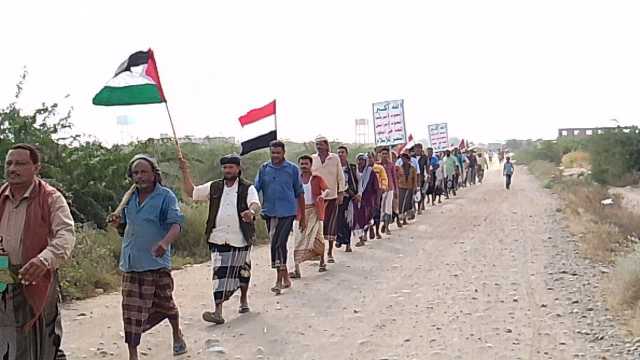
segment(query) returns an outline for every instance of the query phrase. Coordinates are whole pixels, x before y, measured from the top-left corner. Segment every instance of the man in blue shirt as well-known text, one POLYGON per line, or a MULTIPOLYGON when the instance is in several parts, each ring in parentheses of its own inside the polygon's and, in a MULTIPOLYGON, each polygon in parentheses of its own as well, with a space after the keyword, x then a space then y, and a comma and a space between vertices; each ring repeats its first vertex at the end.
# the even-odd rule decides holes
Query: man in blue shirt
POLYGON ((154 327, 165 319, 169 319, 173 332, 173 351, 175 356, 186 353, 186 345, 179 324, 179 313, 172 296, 173 288, 173 280, 170 272, 171 266, 171 245, 179 237, 184 218, 178 206, 176 197, 172 191, 162 185, 159 168, 151 157, 144 155, 136 155, 129 164, 128 176, 136 184, 124 196, 121 209, 112 214, 109 221, 118 228, 123 237, 120 264, 120 268, 123 274, 122 281, 122 304, 125 341, 129 347, 129 360, 138 360, 137 348, 140 343, 142 333, 154 327))
MULTIPOLYGON (((285 159, 285 146, 283 142, 276 140, 270 143, 271 161, 263 164, 258 171, 255 182, 255 187, 258 192, 262 192, 263 198, 262 216, 265 219, 271 242, 271 265, 277 272, 276 284, 271 290, 277 295, 281 294, 282 290, 291 287, 287 266, 287 241, 293 227, 293 223, 296 218, 298 207, 304 209, 305 205, 303 188, 300 179, 300 173, 298 167, 293 163, 285 159)), ((300 228, 303 233, 306 228, 306 220, 303 212, 299 220, 300 228)))
POLYGON ((510 157, 508 156, 507 155, 506 160, 506 161, 503 167, 503 175, 505 176, 506 182, 506 190, 510 190, 511 185, 512 181, 512 177, 514 173, 515 169, 510 157))

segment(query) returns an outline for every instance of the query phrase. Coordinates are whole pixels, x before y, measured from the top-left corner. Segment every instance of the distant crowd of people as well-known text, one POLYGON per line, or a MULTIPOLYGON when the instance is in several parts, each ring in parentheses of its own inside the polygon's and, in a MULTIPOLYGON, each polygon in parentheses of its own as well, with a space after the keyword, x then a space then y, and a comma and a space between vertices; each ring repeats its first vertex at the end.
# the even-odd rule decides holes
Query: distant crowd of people
MULTIPOLYGON (((270 144, 271 160, 261 165, 253 183, 242 177, 241 157, 232 153, 219 159, 224 177, 204 184, 194 184, 188 160, 179 158, 185 194, 195 201, 209 202, 208 217, 203 231, 211 255, 213 309, 202 314, 203 321, 224 324, 223 305, 236 291, 240 290, 239 314, 250 312, 248 292, 251 275, 251 251, 256 242, 256 219, 260 216, 266 223, 270 244, 271 267, 277 272, 271 292, 279 296, 292 286, 292 280, 303 277, 301 263, 308 261, 319 261, 319 272, 326 272, 329 264, 335 263, 334 250, 343 248, 348 253, 372 240, 387 237, 423 213, 428 205, 434 206, 457 194, 460 188, 482 183, 491 160, 487 155, 472 150, 462 151, 456 148, 436 153, 420 144, 396 153, 387 146, 355 155, 355 163, 350 162, 349 147, 339 146, 333 154, 327 138, 320 136, 315 139, 316 153, 300 156, 296 163, 286 160, 285 144, 277 140, 270 144), (294 242, 292 263, 289 258, 288 242, 292 233, 294 242)), ((34 146, 19 143, 10 149, 5 160, 5 182, 0 189, 0 358, 11 360, 65 359, 60 349, 61 337, 60 299, 57 269, 70 255, 75 242, 74 223, 64 196, 37 176, 40 170, 40 154, 34 146)), ((179 311, 173 299, 174 282, 171 273, 171 247, 183 231, 184 219, 176 195, 163 185, 160 167, 154 158, 138 154, 128 163, 127 174, 133 184, 108 220, 122 237, 120 268, 122 272, 122 313, 124 336, 132 360, 138 359, 138 349, 143 333, 167 318, 173 331, 173 354, 178 355, 187 353, 187 344, 180 326, 179 311)), ((509 189, 514 168, 508 157, 502 169, 509 189)))

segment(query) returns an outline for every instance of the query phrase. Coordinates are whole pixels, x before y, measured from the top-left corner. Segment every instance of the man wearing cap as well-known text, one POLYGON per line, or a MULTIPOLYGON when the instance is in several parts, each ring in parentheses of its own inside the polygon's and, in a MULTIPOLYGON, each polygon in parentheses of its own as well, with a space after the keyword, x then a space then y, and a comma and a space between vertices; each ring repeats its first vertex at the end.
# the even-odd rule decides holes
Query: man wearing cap
POLYGON ((325 199, 325 214, 323 226, 323 233, 324 237, 329 243, 327 263, 335 263, 332 253, 338 230, 338 206, 342 204, 346 184, 343 170, 340 159, 337 154, 330 152, 330 146, 327 138, 319 135, 315 140, 315 144, 317 153, 312 155, 313 163, 311 169, 313 173, 322 177, 328 186, 328 190, 325 199))
POLYGON ((255 216, 259 214, 261 208, 258 194, 254 186, 241 176, 241 158, 234 153, 221 158, 220 163, 224 177, 195 187, 186 159, 180 159, 180 166, 183 176, 183 188, 187 196, 196 201, 209 201, 209 213, 205 229, 205 235, 211 254, 211 261, 213 276, 213 295, 215 307, 214 312, 208 311, 203 313, 203 320, 217 324, 223 324, 222 307, 224 302, 230 299, 237 289, 241 291, 239 314, 250 312, 247 298, 251 272, 250 250, 255 243, 255 216))
POLYGON ((128 346, 130 360, 137 360, 141 335, 166 319, 169 320, 173 333, 173 355, 179 355, 187 352, 187 348, 179 323, 179 312, 173 298, 174 283, 171 273, 171 248, 174 241, 179 237, 184 219, 174 193, 162 185, 160 170, 155 160, 148 155, 136 155, 130 162, 128 168, 128 176, 135 184, 125 195, 120 206, 108 219, 111 224, 118 229, 122 237, 122 247, 120 261, 120 269, 122 273, 122 305, 125 342, 128 346))

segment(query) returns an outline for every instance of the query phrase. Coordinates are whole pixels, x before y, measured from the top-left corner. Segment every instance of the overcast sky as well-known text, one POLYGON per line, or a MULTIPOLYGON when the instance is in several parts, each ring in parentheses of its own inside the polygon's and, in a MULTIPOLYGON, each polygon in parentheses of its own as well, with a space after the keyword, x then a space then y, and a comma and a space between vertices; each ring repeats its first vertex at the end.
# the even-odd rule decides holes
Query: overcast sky
POLYGON ((354 119, 371 117, 371 102, 404 98, 408 132, 425 139, 428 123, 449 122, 451 135, 484 142, 513 138, 555 138, 558 127, 610 126, 614 117, 624 125, 639 124, 640 112, 640 4, 636 1, 541 0, 531 1, 315 1, 129 1, 22 1, 1 2, 0 105, 8 103, 15 90, 14 85, 24 65, 30 73, 21 105, 29 109, 42 102, 60 101, 64 108, 72 106, 77 130, 111 143, 129 136, 143 138, 171 132, 163 105, 109 108, 91 106, 91 98, 113 74, 117 66, 132 52, 153 47, 166 94, 179 135, 239 136, 238 116, 275 98, 278 102, 278 124, 281 137, 306 141, 320 134, 343 141, 354 141, 354 119), (136 121, 125 133, 116 125, 116 117, 126 114, 136 121))

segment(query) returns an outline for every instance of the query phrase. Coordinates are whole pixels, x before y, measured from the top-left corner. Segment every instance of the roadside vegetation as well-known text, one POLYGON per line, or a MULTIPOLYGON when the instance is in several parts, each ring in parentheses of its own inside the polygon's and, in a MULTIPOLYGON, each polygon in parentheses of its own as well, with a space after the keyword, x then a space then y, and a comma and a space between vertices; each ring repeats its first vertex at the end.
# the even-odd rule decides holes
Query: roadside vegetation
MULTIPOLYGON (((72 259, 59 270, 64 299, 79 299, 118 289, 120 284, 118 265, 121 244, 117 232, 106 227, 105 218, 117 206, 122 195, 131 185, 125 174, 129 161, 136 153, 148 153, 158 159, 162 172, 164 184, 174 190, 179 199, 186 218, 184 230, 174 249, 173 260, 174 267, 208 261, 209 254, 204 237, 204 225, 208 211, 206 204, 194 204, 183 197, 175 147, 170 139, 151 139, 122 145, 106 146, 98 141, 74 134, 71 109, 65 110, 65 104, 44 104, 32 111, 25 111, 18 105, 27 74, 25 72, 19 79, 14 100, 0 110, 0 184, 4 182, 4 159, 9 148, 16 143, 37 144, 43 156, 43 168, 41 176, 65 194, 77 225, 77 244, 72 254, 72 259)), ((185 141, 181 147, 191 166, 192 174, 196 183, 204 183, 221 177, 221 171, 218 161, 222 155, 240 151, 238 145, 226 139, 209 139, 204 144, 185 141)), ((260 150, 243 157, 243 175, 252 181, 260 164, 269 159, 268 150, 260 150)), ((294 161, 300 155, 314 152, 313 144, 286 142, 288 159, 294 161)), ((258 243, 268 243, 265 223, 258 219, 257 226, 258 243)), ((352 145, 351 150, 352 156, 365 149, 365 145, 352 145)))
POLYGON ((558 141, 547 141, 533 142, 516 150, 514 158, 519 162, 527 164, 529 171, 539 179, 544 187, 552 190, 561 196, 564 206, 562 210, 569 219, 570 232, 580 240, 582 253, 590 259, 613 268, 608 277, 607 296, 610 307, 627 316, 629 328, 636 336, 640 336, 640 232, 640 215, 622 205, 622 196, 609 193, 610 186, 628 186, 637 185, 639 180, 638 171, 640 167, 640 134, 636 131, 627 133, 623 132, 613 132, 582 139, 562 139, 558 141), (578 169, 586 171, 574 171, 578 169))

